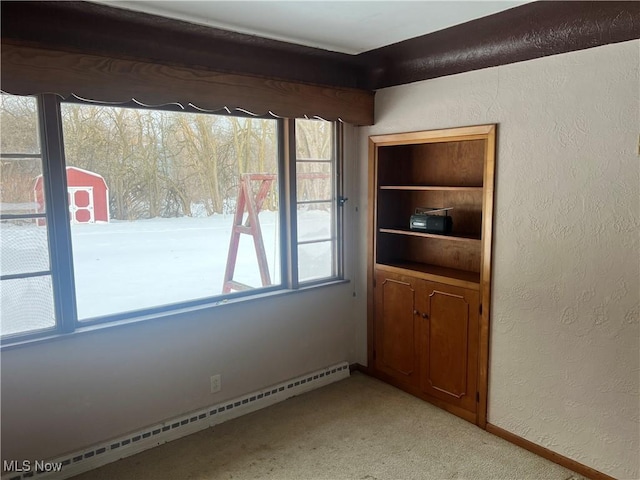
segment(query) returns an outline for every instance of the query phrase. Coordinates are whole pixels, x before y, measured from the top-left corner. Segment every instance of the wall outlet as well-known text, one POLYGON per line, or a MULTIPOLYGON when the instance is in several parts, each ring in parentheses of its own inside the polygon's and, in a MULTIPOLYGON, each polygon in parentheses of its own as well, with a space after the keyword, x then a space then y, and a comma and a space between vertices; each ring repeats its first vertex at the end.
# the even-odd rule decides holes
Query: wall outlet
POLYGON ((216 393, 220 391, 221 389, 221 374, 217 374, 210 377, 211 389, 211 393, 216 393))

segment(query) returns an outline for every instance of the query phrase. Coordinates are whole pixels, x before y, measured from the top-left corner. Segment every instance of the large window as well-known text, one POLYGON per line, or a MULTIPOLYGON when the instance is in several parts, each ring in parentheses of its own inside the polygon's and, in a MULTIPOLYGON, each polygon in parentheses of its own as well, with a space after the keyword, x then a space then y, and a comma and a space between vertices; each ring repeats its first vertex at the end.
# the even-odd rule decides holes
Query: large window
POLYGON ((223 293, 227 264, 234 268, 233 281, 251 288, 279 285, 281 281, 280 260, 278 172, 278 121, 273 119, 260 119, 67 103, 62 105, 62 121, 68 184, 71 230, 78 316, 80 320, 216 296, 223 293), (260 230, 233 235, 236 211, 249 226, 247 200, 256 203, 257 214, 253 223, 259 223, 260 230), (237 254, 235 259, 228 256, 232 235, 237 254), (260 263, 267 266, 264 283, 260 273, 260 263), (254 241, 262 246, 256 252, 254 241))
POLYGON ((4 341, 74 330, 85 325, 142 316, 280 289, 291 289, 341 279, 341 244, 339 127, 335 123, 316 120, 288 120, 167 110, 62 102, 52 95, 37 98, 2 95, 2 185, 1 198, 2 334, 4 341), (285 130, 293 136, 295 151, 285 148, 285 130))

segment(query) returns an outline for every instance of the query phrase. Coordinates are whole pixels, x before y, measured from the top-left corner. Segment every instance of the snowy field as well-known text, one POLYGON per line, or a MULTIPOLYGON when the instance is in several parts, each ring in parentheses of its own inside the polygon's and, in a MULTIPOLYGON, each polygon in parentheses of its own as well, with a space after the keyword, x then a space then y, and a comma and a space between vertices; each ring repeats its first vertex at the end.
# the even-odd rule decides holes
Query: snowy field
MULTIPOLYGON (((73 256, 79 320, 221 295, 233 220, 233 215, 214 215, 202 218, 189 217, 72 225, 73 256)), ((50 300, 50 283, 47 276, 20 280, 6 280, 1 283, 0 298, 1 330, 4 335, 53 325, 53 307, 50 300)), ((0 234, 0 260, 2 274, 49 270, 46 241, 46 229, 29 223, 22 224, 3 222, 0 234)), ((331 276, 331 247, 329 242, 299 246, 300 280, 331 276)), ((272 284, 280 283, 279 258, 279 225, 277 213, 260 212, 260 220, 272 284)), ((252 236, 241 235, 234 280, 255 287, 260 287, 261 283, 252 236)), ((321 211, 298 212, 300 240, 330 238, 330 213, 321 211)))

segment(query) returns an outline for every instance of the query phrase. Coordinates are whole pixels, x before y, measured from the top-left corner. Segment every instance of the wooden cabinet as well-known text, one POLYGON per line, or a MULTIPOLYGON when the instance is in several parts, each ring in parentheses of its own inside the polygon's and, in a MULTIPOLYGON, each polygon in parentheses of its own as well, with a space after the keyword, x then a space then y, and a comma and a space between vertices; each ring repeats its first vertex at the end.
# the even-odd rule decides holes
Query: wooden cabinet
POLYGON ((421 346, 420 323, 417 315, 418 299, 417 294, 421 288, 420 280, 408 276, 382 272, 377 272, 375 282, 377 290, 375 297, 375 325, 376 353, 375 364, 377 369, 394 378, 401 384, 418 386, 420 380, 419 375, 419 353, 421 346))
POLYGON ((424 281, 423 308, 425 320, 422 327, 421 349, 421 388, 426 393, 470 412, 476 412, 476 397, 478 353, 478 328, 479 306, 478 291, 431 282, 424 281))
POLYGON ((370 137, 370 184, 369 285, 369 363, 373 374, 482 426, 486 423, 488 344, 495 139, 495 125, 451 129, 370 137), (451 208, 452 230, 445 235, 410 229, 410 218, 417 208, 451 208))

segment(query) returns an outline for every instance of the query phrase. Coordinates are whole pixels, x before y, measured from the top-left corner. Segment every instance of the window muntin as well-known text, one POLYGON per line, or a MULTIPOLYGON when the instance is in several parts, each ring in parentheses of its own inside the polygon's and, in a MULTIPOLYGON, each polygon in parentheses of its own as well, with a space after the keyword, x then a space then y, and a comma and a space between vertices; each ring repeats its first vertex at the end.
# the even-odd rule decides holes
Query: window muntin
POLYGON ((44 187, 42 180, 43 167, 38 130, 38 101, 32 97, 20 97, 2 94, 0 100, 0 198, 0 332, 3 337, 51 329, 56 326, 49 252, 49 233, 46 221, 44 187))
POLYGON ((337 154, 335 146, 335 123, 319 120, 297 119, 295 123, 296 149, 296 195, 298 281, 302 283, 316 281, 337 276, 338 272, 337 264, 338 238, 337 229, 338 183, 336 177, 337 154))
MULTIPOLYGON (((13 317, 13 328, 1 328, 2 343, 11 343, 74 330, 89 324, 108 322, 172 311, 193 305, 207 305, 222 299, 284 288, 297 288, 299 284, 317 284, 341 278, 339 238, 341 234, 341 210, 335 206, 339 197, 340 158, 337 154, 338 126, 330 122, 285 120, 229 116, 140 108, 99 106, 74 100, 68 103, 48 94, 35 98, 2 96, 4 114, 12 98, 25 102, 30 109, 23 109, 18 128, 3 128, 8 124, 3 117, 2 146, 3 173, 11 171, 9 160, 20 162, 23 179, 17 179, 17 174, 4 175, 1 211, 0 253, 6 253, 18 243, 9 235, 3 235, 11 226, 28 224, 36 234, 21 243, 28 248, 3 259, 0 288, 8 300, 3 303, 3 318, 13 317), (81 171, 104 168, 117 162, 101 161, 100 151, 116 152, 115 136, 103 135, 109 120, 105 109, 112 109, 110 118, 127 117, 124 111, 146 113, 124 119, 140 129, 136 135, 119 134, 129 140, 119 145, 129 158, 119 164, 122 169, 135 172, 138 181, 118 206, 108 201, 109 216, 119 208, 130 217, 145 216, 114 222, 122 224, 145 220, 164 221, 166 217, 192 221, 217 211, 215 205, 222 205, 222 214, 230 221, 225 228, 230 235, 239 179, 260 171, 273 178, 273 187, 265 194, 259 216, 268 275, 256 283, 256 247, 252 237, 241 234, 238 243, 239 258, 252 258, 253 273, 239 261, 231 278, 240 288, 225 289, 220 283, 211 291, 211 272, 187 270, 173 277, 206 277, 202 283, 209 289, 201 293, 190 287, 186 296, 180 297, 180 286, 174 286, 177 299, 162 294, 143 306, 123 300, 117 310, 104 307, 105 300, 82 304, 86 285, 92 285, 91 275, 83 277, 73 265, 78 255, 87 254, 80 237, 98 224, 86 225, 85 221, 98 221, 95 202, 87 190, 71 184, 64 191, 65 166, 81 171), (224 184, 221 204, 211 196, 198 204, 183 201, 176 190, 171 208, 157 208, 158 202, 136 199, 136 195, 164 177, 160 174, 150 175, 140 165, 159 163, 157 155, 140 155, 135 149, 141 146, 161 153, 161 160, 176 154, 169 147, 177 134, 168 113, 178 116, 185 125, 191 115, 192 136, 182 133, 180 151, 190 150, 183 143, 191 141, 190 151, 211 154, 214 150, 206 147, 205 137, 215 116, 229 137, 226 142, 217 142, 220 151, 238 156, 236 164, 223 163, 223 176, 235 171, 237 181, 224 184), (295 130, 307 131, 306 122, 315 127, 286 158, 284 146, 285 128, 288 124, 296 145, 295 130), (18 183, 29 196, 25 201, 3 201, 18 183), (282 174, 287 168, 292 175, 289 189, 282 174), (287 199, 285 192, 301 192, 287 199), (15 132, 23 132, 22 140, 15 138, 15 132), (31 119, 21 118, 30 110, 31 119), (310 139, 316 150, 308 149, 310 139), (275 159, 275 168, 267 167, 275 159), (248 283, 251 291, 243 292, 248 283)), ((148 289, 150 279, 162 278, 164 256, 153 268, 146 264, 146 277, 139 285, 148 289)), ((216 253, 215 260, 218 271, 225 265, 231 244, 216 253)), ((85 239, 92 255, 105 245, 85 239)), ((209 178, 217 171, 200 167, 200 177, 209 178)), ((144 244, 157 240, 157 232, 149 232, 144 244)), ((249 226, 246 210, 240 221, 243 227, 249 226)), ((99 274, 89 298, 96 293, 95 285, 104 280, 99 274)), ((128 275, 124 263, 120 257, 122 275, 128 275)), ((130 241, 120 245, 129 253, 130 241)), ((250 187, 253 197, 260 185, 250 187)), ((196 194, 199 190, 191 185, 189 191, 196 194)), ((196 161, 186 162, 195 169, 196 161)))

